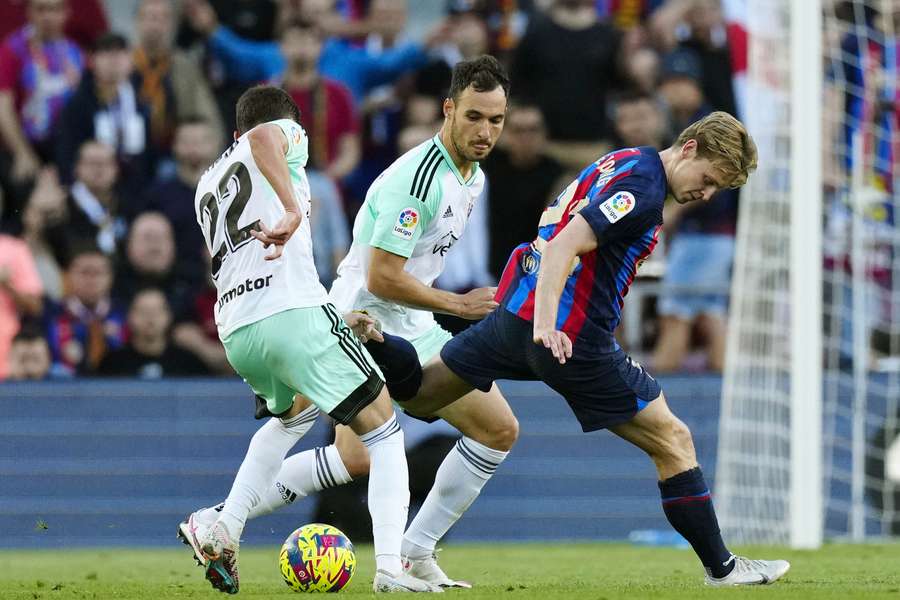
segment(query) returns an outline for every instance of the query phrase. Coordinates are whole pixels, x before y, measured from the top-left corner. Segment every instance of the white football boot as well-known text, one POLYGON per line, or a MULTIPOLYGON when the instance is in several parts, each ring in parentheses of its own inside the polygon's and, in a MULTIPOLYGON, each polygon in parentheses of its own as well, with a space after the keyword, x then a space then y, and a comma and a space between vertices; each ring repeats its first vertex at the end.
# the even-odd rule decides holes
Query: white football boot
POLYGON ((382 570, 377 570, 375 576, 373 583, 373 591, 377 593, 390 593, 423 592, 439 593, 444 592, 442 588, 412 576, 404 571, 397 576, 393 576, 382 570))
POLYGON ((728 586, 761 585, 771 584, 783 576, 789 570, 790 565, 787 561, 781 560, 770 561, 766 560, 755 560, 733 555, 726 563, 734 561, 734 568, 729 574, 721 578, 712 577, 707 569, 705 583, 710 586, 728 586))
POLYGON ((221 521, 217 521, 207 532, 201 540, 200 549, 202 554, 208 561, 206 565, 206 577, 210 582, 214 589, 232 594, 239 593, 239 576, 237 563, 239 550, 239 540, 232 537, 225 526, 221 521))
POLYGON ((201 541, 206 535, 209 529, 215 522, 217 517, 215 512, 210 517, 204 518, 203 514, 210 511, 201 510, 190 514, 178 527, 177 536, 184 544, 190 547, 194 555, 194 559, 198 566, 205 566, 207 562, 200 548, 201 541))
POLYGON ((472 588, 472 584, 465 581, 458 581, 450 579, 437 563, 437 557, 435 553, 425 558, 415 559, 407 557, 403 557, 403 563, 404 571, 417 578, 442 588, 463 588, 468 589, 472 588))

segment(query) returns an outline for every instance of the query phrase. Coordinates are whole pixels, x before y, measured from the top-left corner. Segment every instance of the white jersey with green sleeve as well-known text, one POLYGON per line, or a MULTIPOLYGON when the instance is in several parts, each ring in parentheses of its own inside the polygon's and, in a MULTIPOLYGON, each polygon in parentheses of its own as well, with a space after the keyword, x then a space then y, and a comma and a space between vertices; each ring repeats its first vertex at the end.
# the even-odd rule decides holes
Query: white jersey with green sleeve
POLYGON ((217 292, 215 318, 220 337, 224 337, 239 328, 285 310, 321 305, 328 302, 327 293, 320 282, 314 265, 309 221, 310 191, 304 168, 308 157, 308 139, 302 127, 292 120, 284 119, 271 122, 282 130, 287 140, 286 156, 295 195, 301 210, 301 224, 284 247, 282 257, 270 262, 264 257, 272 252, 249 234, 259 220, 271 228, 285 215, 283 205, 255 162, 246 132, 208 168, 199 181, 195 197, 195 213, 212 258, 211 269, 217 292))
POLYGON ((330 292, 331 301, 342 311, 364 309, 381 321, 384 331, 412 340, 436 326, 432 312, 401 306, 373 295, 367 288, 368 269, 373 247, 408 258, 404 270, 429 287, 443 270, 446 253, 462 235, 471 212, 484 187, 484 174, 476 163, 468 180, 463 179, 437 134, 400 157, 377 178, 370 188, 354 223, 352 248, 340 265, 330 292))

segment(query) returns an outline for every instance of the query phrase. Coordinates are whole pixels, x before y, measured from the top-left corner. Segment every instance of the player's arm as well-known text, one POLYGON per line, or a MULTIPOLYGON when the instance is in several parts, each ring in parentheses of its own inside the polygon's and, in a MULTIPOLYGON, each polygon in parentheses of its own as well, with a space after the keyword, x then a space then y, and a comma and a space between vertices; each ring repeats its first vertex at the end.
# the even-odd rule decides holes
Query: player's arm
POLYGON ((273 254, 266 256, 266 260, 273 260, 280 257, 284 246, 300 224, 301 220, 300 210, 292 188, 290 173, 286 158, 288 147, 287 139, 279 126, 272 124, 263 124, 251 130, 247 135, 253 158, 261 173, 275 192, 285 210, 285 216, 270 230, 263 223, 259 223, 259 231, 251 231, 252 235, 262 242, 267 249, 269 245, 276 245, 273 254))
POLYGON ((367 285, 370 292, 384 299, 413 308, 458 316, 467 319, 480 319, 495 309, 498 305, 494 300, 495 287, 477 288, 465 294, 459 294, 427 286, 403 269, 408 258, 373 246, 369 270, 367 285))
POLYGON ((533 327, 533 339, 536 344, 544 344, 563 365, 572 354, 572 343, 566 334, 556 329, 556 324, 559 301, 573 261, 576 257, 596 249, 598 241, 593 229, 581 215, 576 215, 547 245, 542 255, 535 296, 535 303, 533 327))

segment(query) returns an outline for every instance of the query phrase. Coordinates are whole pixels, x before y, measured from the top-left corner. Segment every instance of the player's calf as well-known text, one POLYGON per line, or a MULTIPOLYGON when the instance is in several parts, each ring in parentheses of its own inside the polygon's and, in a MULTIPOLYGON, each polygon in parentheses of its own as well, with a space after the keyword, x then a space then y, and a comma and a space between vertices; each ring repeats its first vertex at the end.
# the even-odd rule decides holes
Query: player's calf
POLYGON ((371 464, 370 457, 366 448, 359 438, 348 426, 338 425, 335 428, 335 440, 334 444, 337 449, 340 459, 349 476, 353 479, 365 476, 369 474, 371 464))

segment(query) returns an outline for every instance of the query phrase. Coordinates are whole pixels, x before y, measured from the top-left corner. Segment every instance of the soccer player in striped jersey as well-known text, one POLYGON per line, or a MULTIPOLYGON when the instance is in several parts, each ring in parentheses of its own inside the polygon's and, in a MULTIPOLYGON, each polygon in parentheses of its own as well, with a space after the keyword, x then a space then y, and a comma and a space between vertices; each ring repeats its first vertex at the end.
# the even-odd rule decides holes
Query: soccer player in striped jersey
POLYGON ((238 101, 236 142, 200 177, 195 198, 196 215, 212 257, 211 268, 218 295, 214 316, 229 361, 261 401, 260 410, 272 418, 255 434, 229 494, 213 523, 200 528, 192 515, 179 526, 179 536, 191 546, 214 588, 233 594, 239 591, 238 559, 239 539, 250 511, 273 482, 289 449, 311 428, 321 410, 359 435, 371 458, 368 502, 373 524, 376 564, 373 588, 376 592, 441 590, 404 572, 401 561, 401 545, 409 501, 408 472, 402 434, 378 367, 331 304, 314 268, 309 222, 310 192, 304 168, 308 155, 308 140, 299 122, 299 109, 282 89, 260 85, 245 92, 238 101))
POLYGON ((742 186, 758 161, 756 147, 743 125, 731 115, 717 111, 687 127, 672 146, 660 152, 650 147, 628 148, 611 152, 585 168, 542 215, 536 239, 515 249, 508 261, 496 297, 502 307, 446 344, 438 359, 426 365, 418 394, 403 404, 407 412, 424 416, 442 409, 473 389, 488 390, 496 379, 542 380, 565 398, 585 432, 606 428, 647 452, 657 468, 664 512, 672 526, 690 542, 706 570, 706 583, 714 586, 768 584, 780 578, 790 568, 788 562, 752 560, 732 555, 723 542, 708 489, 696 458, 690 431, 670 410, 658 383, 617 345, 614 335, 624 298, 639 266, 656 245, 664 202, 669 196, 679 203, 708 202, 719 189, 742 186))

